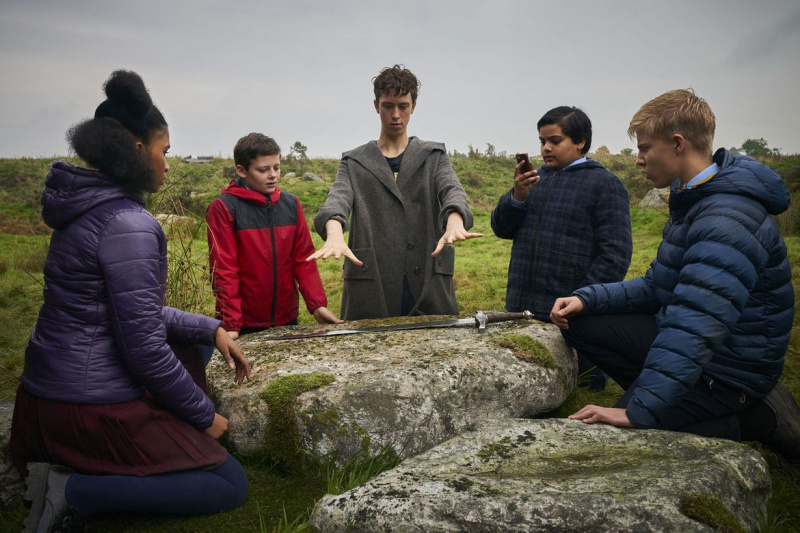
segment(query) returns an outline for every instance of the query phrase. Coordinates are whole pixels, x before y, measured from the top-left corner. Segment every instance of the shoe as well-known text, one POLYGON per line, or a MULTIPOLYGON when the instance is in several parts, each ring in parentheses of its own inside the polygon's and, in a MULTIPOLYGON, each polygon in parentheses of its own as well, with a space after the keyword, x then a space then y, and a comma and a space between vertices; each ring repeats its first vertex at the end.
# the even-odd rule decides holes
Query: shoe
POLYGON ((776 427, 772 435, 764 444, 773 449, 791 462, 800 461, 800 408, 787 387, 779 382, 774 389, 763 399, 775 415, 776 427))
POLYGON ((26 485, 25 499, 31 501, 31 510, 23 525, 23 533, 62 533, 83 532, 87 531, 87 524, 85 518, 78 510, 68 506, 65 493, 67 483, 73 471, 66 467, 41 463, 29 463, 26 485))

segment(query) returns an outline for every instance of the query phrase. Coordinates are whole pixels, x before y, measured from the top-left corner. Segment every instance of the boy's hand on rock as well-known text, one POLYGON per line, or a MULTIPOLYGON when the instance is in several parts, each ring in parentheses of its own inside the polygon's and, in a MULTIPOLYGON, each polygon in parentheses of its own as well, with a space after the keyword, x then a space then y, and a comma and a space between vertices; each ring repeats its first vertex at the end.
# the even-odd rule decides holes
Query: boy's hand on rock
POLYGON ((559 298, 556 300, 550 313, 550 321, 561 329, 569 329, 567 317, 580 313, 584 308, 584 304, 582 300, 576 296, 572 296, 564 298, 559 298))
POLYGON ((603 422, 618 427, 633 427, 627 416, 625 408, 615 408, 601 407, 593 405, 586 405, 582 409, 567 418, 574 420, 580 420, 585 423, 592 423, 603 422))
POLYGON ((343 323, 343 320, 340 319, 324 306, 321 306, 314 310, 312 313, 317 322, 321 324, 327 323, 338 324, 343 323))

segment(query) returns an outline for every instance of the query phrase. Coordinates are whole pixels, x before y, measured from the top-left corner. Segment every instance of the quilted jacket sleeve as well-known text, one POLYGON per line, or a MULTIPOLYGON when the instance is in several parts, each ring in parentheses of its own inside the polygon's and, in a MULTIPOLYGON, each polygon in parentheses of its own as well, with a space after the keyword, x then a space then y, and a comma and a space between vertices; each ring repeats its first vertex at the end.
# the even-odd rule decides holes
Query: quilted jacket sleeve
POLYGON ((659 320, 659 332, 651 347, 635 390, 627 409, 629 419, 637 427, 658 427, 662 414, 677 404, 697 380, 717 349, 729 340, 731 328, 737 323, 753 289, 759 281, 759 273, 768 259, 768 253, 753 233, 752 221, 719 201, 710 204, 695 218, 688 230, 685 250, 677 282, 659 320))
POLYGON ((98 243, 98 257, 104 277, 115 340, 124 364, 137 381, 150 392, 157 401, 185 420, 201 430, 211 426, 214 416, 214 407, 210 400, 194 382, 167 345, 167 329, 163 307, 162 272, 162 255, 165 251, 165 241, 159 225, 152 217, 141 211, 120 211, 107 225, 98 243))
POLYGON ((491 226, 496 236, 505 239, 513 239, 516 235, 517 231, 525 216, 526 212, 526 204, 519 205, 514 205, 511 200, 513 192, 513 188, 500 197, 497 205, 491 213, 491 226))
POLYGON ((574 291, 573 295, 577 296, 584 302, 584 312, 594 314, 629 313, 642 313, 655 314, 660 307, 656 294, 653 279, 653 264, 644 276, 620 282, 590 285, 574 291))
POLYGON ((162 314, 167 333, 167 343, 193 344, 197 344, 209 346, 214 346, 216 331, 222 325, 221 321, 202 315, 185 312, 175 308, 164 306, 162 309, 162 314))
POLYGON ((297 203, 297 220, 292 251, 293 274, 309 312, 323 306, 327 306, 327 300, 317 266, 315 261, 306 261, 306 258, 315 252, 314 247, 302 208, 298 198, 297 203))
POLYGON ((226 205, 220 199, 214 199, 208 207, 206 216, 209 251, 209 258, 212 288, 216 298, 216 317, 222 320, 225 330, 239 332, 243 324, 241 306, 238 254, 233 218, 226 205))

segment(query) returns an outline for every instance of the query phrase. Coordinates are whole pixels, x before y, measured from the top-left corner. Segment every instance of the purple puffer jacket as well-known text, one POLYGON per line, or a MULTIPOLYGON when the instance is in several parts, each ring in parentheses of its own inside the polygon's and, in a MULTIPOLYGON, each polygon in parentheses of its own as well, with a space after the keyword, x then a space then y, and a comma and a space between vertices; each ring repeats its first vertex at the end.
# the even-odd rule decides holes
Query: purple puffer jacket
POLYGON ((44 270, 44 302, 27 347, 21 382, 30 393, 45 399, 82 404, 122 403, 140 398, 146 388, 159 403, 201 430, 211 426, 214 416, 212 401, 196 386, 166 342, 213 344, 219 321, 164 306, 167 269, 167 242, 160 225, 143 207, 142 197, 126 192, 102 174, 55 161, 46 180, 42 201, 44 221, 54 229, 44 270))

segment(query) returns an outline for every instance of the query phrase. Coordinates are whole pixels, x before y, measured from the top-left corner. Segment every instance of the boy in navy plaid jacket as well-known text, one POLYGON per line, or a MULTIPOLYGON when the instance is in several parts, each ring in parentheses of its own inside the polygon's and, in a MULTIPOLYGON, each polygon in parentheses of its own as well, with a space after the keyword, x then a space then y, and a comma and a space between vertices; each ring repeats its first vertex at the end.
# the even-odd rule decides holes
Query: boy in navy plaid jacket
MULTIPOLYGON (((538 320, 547 321, 555 299, 588 284, 622 281, 631 261, 632 241, 628 194, 620 180, 596 161, 586 157, 591 144, 591 122, 583 111, 575 107, 561 106, 548 111, 537 124, 544 165, 538 170, 523 172, 523 162, 516 166, 513 188, 501 197, 491 216, 492 229, 499 238, 513 239, 505 306, 508 311, 530 310, 538 320)), ((589 375, 589 386, 595 390, 605 386, 605 377, 596 371, 589 375)), ((579 353, 579 372, 583 374, 594 366, 579 353)))

